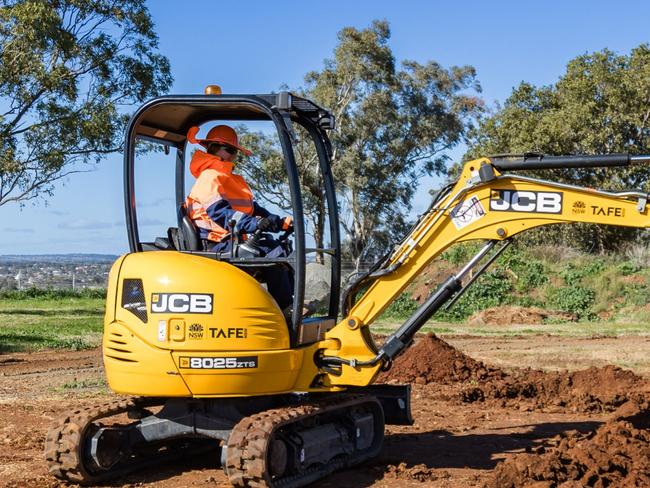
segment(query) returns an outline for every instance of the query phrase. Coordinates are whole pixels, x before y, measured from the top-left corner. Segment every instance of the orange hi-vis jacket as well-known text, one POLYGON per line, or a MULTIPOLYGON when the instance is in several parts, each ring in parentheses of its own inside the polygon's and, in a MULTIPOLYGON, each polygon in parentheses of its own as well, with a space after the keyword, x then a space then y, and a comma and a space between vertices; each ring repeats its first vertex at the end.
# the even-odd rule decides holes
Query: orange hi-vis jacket
POLYGON ((230 222, 234 220, 237 231, 251 233, 257 230, 257 217, 268 217, 270 212, 256 204, 251 191, 243 177, 232 173, 233 163, 229 161, 225 161, 216 156, 197 150, 193 155, 190 165, 190 172, 197 179, 185 203, 186 208, 189 218, 193 220, 199 231, 201 239, 205 239, 216 242, 220 242, 230 235, 230 222))

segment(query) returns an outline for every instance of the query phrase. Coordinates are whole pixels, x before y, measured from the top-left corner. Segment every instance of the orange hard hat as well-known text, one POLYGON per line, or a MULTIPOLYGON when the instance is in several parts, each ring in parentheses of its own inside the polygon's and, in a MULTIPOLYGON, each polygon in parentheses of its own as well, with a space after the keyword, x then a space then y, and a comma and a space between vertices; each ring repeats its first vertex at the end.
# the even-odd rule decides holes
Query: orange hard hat
POLYGON ((194 144, 200 144, 207 148, 212 143, 227 145, 237 149, 249 156, 253 153, 249 149, 244 148, 238 144, 238 137, 236 131, 228 125, 219 125, 211 128, 205 139, 197 139, 196 136, 199 130, 199 127, 191 127, 188 132, 188 141, 194 144))

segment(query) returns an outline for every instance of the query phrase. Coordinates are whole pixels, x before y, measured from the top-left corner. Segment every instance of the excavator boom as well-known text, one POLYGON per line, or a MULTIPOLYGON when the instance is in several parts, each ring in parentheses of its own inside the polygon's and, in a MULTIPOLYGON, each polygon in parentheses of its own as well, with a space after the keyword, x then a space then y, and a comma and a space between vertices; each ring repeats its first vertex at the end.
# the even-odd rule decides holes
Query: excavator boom
POLYGON ((350 385, 361 386, 371 383, 378 371, 406 348, 412 341, 414 335, 434 313, 463 290, 462 279, 501 242, 499 253, 512 237, 527 230, 546 225, 579 222, 641 228, 649 228, 648 193, 636 191, 613 192, 588 188, 508 173, 508 171, 620 166, 650 162, 650 156, 633 156, 622 154, 601 156, 553 157, 527 154, 517 158, 507 157, 484 158, 465 163, 458 180, 439 195, 425 215, 377 269, 372 270, 351 286, 344 300, 346 304, 345 318, 325 336, 333 346, 324 351, 320 360, 329 370, 328 380, 331 385, 350 385), (486 240, 487 244, 464 268, 444 282, 429 298, 395 333, 388 337, 379 351, 372 342, 368 328, 428 264, 453 244, 472 240, 486 240), (354 303, 353 298, 363 287, 366 292, 354 303))

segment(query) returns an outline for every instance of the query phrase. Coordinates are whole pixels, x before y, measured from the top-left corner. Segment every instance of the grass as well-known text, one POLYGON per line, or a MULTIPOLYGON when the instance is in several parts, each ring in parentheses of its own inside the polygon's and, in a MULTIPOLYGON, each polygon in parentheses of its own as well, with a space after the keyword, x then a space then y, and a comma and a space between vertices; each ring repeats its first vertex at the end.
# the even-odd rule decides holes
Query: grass
MULTIPOLYGON (((49 349, 78 350, 100 346, 104 309, 104 299, 81 296, 52 295, 38 296, 24 294, 16 298, 0 297, 0 353, 49 349)), ((569 337, 591 337, 595 336, 616 337, 625 335, 640 336, 650 336, 650 312, 644 309, 625 313, 611 321, 585 321, 574 323, 547 323, 538 325, 482 326, 470 325, 464 322, 445 322, 429 321, 421 331, 446 336, 510 337, 542 335, 569 337)), ((403 310, 378 320, 371 328, 374 333, 389 334, 402 324, 409 313, 403 310)))
POLYGON ((0 353, 49 349, 60 349, 77 350, 95 347, 100 344, 104 309, 104 298, 73 297, 33 298, 28 297, 18 298, 0 298, 0 353))
MULTIPOLYGON (((421 332, 432 332, 438 335, 452 336, 456 335, 491 336, 499 337, 520 336, 545 335, 573 337, 588 337, 599 336, 614 337, 626 335, 650 336, 650 324, 634 322, 608 322, 604 321, 592 322, 586 321, 575 323, 571 322, 534 325, 494 325, 478 326, 465 323, 449 323, 429 322, 422 328, 421 332)), ((398 328, 402 323, 391 319, 384 321, 379 321, 370 328, 374 333, 389 334, 398 328)))
POLYGON ((88 389, 107 389, 107 383, 104 377, 99 378, 89 378, 80 380, 76 379, 65 383, 56 389, 58 389, 63 391, 67 390, 88 389))

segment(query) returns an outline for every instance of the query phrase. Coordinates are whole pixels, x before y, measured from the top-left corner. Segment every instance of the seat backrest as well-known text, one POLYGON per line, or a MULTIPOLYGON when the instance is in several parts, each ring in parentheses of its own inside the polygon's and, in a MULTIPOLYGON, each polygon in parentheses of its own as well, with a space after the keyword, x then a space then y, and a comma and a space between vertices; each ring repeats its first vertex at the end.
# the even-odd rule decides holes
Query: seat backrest
POLYGON ((178 210, 179 234, 179 241, 181 249, 179 250, 199 251, 203 251, 203 245, 198 230, 191 219, 189 217, 186 212, 185 206, 181 205, 178 210))

